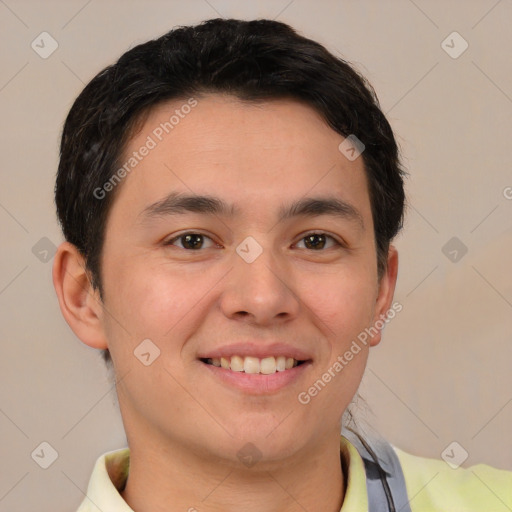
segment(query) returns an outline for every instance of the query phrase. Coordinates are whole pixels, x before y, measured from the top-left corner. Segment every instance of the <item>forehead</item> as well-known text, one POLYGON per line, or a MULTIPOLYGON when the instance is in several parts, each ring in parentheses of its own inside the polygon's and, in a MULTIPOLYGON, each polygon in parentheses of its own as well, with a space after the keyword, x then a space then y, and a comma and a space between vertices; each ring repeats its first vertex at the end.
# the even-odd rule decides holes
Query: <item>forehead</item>
POLYGON ((299 198, 311 192, 336 194, 342 199, 356 196, 362 210, 369 209, 365 170, 362 158, 350 161, 337 149, 344 137, 334 131, 312 107, 291 99, 285 99, 257 102, 248 102, 224 95, 208 95, 194 98, 185 98, 160 104, 146 117, 140 130, 128 143, 120 160, 122 165, 131 162, 137 164, 129 168, 115 203, 130 203, 132 212, 140 211, 171 192, 209 194, 228 199, 231 204, 238 204, 240 208, 258 201, 262 208, 274 201, 282 202, 283 197, 299 198))

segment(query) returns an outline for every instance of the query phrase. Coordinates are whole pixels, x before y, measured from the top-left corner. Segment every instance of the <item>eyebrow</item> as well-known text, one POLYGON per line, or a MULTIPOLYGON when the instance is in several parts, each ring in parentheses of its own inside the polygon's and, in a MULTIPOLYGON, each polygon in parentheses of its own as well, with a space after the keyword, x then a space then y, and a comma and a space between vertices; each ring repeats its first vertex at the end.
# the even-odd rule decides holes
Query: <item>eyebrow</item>
MULTIPOLYGON (((239 215, 241 211, 236 205, 226 203, 222 198, 206 195, 198 195, 172 192, 162 199, 146 207, 140 214, 143 221, 154 218, 193 213, 227 217, 239 215)), ((357 222, 364 231, 364 224, 362 215, 356 208, 349 203, 333 196, 325 197, 310 197, 302 198, 287 205, 282 205, 278 212, 278 223, 294 217, 312 217, 326 215, 357 222)))

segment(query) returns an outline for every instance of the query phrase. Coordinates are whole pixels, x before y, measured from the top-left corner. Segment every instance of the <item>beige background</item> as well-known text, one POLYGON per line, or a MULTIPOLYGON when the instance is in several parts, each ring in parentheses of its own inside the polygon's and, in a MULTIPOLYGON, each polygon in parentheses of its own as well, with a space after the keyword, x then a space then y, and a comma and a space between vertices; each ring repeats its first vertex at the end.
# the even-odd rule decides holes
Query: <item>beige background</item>
MULTIPOLYGON (((374 349, 360 390, 371 410, 360 409, 359 415, 399 447, 414 454, 438 458, 451 441, 457 441, 469 454, 464 466, 482 462, 512 471, 512 270, 512 199, 511 141, 512 127, 512 31, 512 2, 491 0, 440 1, 418 0, 311 1, 293 0, 236 2, 223 0, 161 1, 46 1, 0 0, 0 39, 4 54, 0 74, 0 101, 2 115, 0 213, 3 247, 0 263, 1 346, 0 427, 1 434, 0 512, 74 510, 83 497, 94 461, 101 453, 126 445, 114 392, 99 353, 79 342, 61 316, 51 281, 51 261, 41 262, 31 250, 45 236, 57 246, 61 239, 54 212, 52 191, 58 159, 58 144, 63 118, 86 82, 128 48, 166 32, 175 25, 194 23, 212 17, 269 17, 285 21, 356 64, 374 86, 400 142, 409 176, 407 187, 410 203, 404 234, 396 241, 402 257, 396 298, 404 309, 387 327, 383 342, 374 349), (43 31, 49 31, 60 47, 45 60, 31 49, 31 42, 43 31), (43 440, 51 444, 59 455, 55 463, 43 471, 30 456, 43 440), (455 60, 444 51, 440 43, 455 30, 470 44, 467 50, 455 60), (443 246, 454 236, 467 246, 468 253, 455 264, 442 253, 443 246)), ((461 42, 447 40, 456 52, 461 42)))

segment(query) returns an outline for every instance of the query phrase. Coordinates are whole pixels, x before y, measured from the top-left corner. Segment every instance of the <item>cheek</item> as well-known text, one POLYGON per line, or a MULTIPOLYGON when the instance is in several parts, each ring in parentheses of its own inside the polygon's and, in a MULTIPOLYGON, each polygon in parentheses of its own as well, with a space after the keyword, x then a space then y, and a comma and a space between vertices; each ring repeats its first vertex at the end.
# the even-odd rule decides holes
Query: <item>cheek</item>
POLYGON ((320 320, 324 326, 326 335, 333 345, 343 344, 350 337, 356 335, 370 325, 377 296, 377 290, 367 273, 357 272, 354 268, 334 274, 324 275, 311 275, 306 278, 302 276, 303 285, 300 294, 304 301, 320 320))
POLYGON ((173 276, 162 267, 150 268, 148 259, 145 265, 126 265, 110 269, 109 282, 105 281, 106 303, 109 337, 113 344, 123 344, 123 351, 126 351, 127 337, 130 341, 132 350, 143 340, 150 338, 161 350, 165 348, 164 340, 175 339, 180 327, 180 321, 192 310, 199 300, 199 290, 195 289, 187 280, 179 276, 173 276))
POLYGON ((326 409, 332 409, 334 414, 340 414, 348 404, 357 390, 365 369, 370 345, 363 340, 365 329, 371 325, 377 294, 376 286, 369 277, 368 272, 359 272, 353 268, 349 271, 341 272, 333 275, 311 276, 309 286, 308 305, 319 320, 318 324, 328 341, 328 353, 323 357, 315 376, 317 384, 312 384, 317 387, 311 390, 314 394, 325 386, 328 390, 320 400, 326 409))

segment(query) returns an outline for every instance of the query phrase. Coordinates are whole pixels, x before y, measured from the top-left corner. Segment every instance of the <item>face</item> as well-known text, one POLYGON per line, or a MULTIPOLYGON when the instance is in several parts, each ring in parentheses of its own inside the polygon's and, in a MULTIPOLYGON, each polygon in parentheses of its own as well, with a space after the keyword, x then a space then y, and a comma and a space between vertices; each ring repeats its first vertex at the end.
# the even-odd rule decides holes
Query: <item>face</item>
POLYGON ((389 307, 394 280, 389 274, 378 280, 371 208, 362 157, 350 161, 337 148, 344 138, 332 130, 312 108, 288 99, 249 104, 221 95, 198 97, 193 108, 182 108, 187 100, 163 104, 153 111, 125 150, 124 163, 137 151, 137 162, 121 184, 107 222, 102 257, 102 278, 105 293, 101 327, 115 366, 119 401, 129 442, 142 439, 159 446, 174 446, 219 458, 236 460, 238 450, 251 442, 268 461, 313 449, 323 440, 339 434, 341 416, 355 394, 362 377, 370 345, 379 342, 378 335, 355 348, 353 341, 389 307), (166 130, 161 129, 177 109, 181 113, 166 130), (189 199, 185 196, 204 196, 209 199, 189 199))

